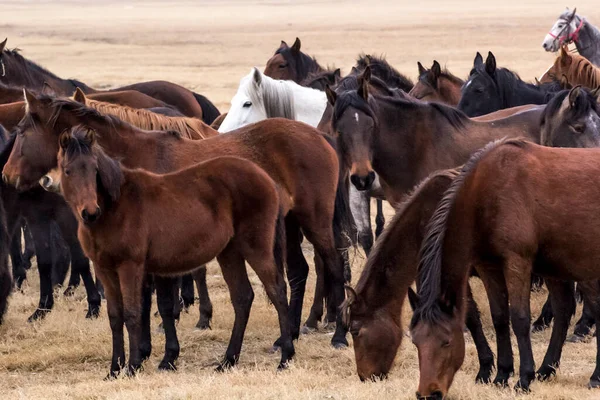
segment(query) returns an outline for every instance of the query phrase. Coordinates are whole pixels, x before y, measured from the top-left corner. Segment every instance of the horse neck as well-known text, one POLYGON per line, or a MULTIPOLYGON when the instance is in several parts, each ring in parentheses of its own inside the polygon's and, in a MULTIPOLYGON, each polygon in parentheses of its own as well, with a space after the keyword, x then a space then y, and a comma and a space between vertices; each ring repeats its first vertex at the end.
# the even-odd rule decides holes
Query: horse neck
POLYGON ((298 84, 308 77, 311 73, 320 72, 324 71, 324 68, 321 67, 315 59, 303 53, 301 53, 297 60, 299 65, 298 72, 299 72, 296 81, 298 84))
POLYGON ((534 86, 525 82, 519 80, 516 87, 511 89, 505 88, 500 88, 503 98, 503 104, 504 108, 508 108, 522 105, 533 104, 545 104, 546 93, 534 86))
MULTIPOLYGON (((600 30, 590 23, 586 21, 583 26, 579 35, 579 39, 575 43, 578 53, 597 66, 600 66, 600 30)), ((580 18, 578 17, 577 25, 579 25, 580 18)))
POLYGON ((147 137, 145 132, 115 118, 109 118, 104 116, 93 118, 89 118, 77 122, 87 125, 98 133, 98 140, 100 144, 106 152, 114 157, 122 157, 133 153, 138 150, 147 137))
POLYGON ((461 96, 461 90, 462 84, 453 82, 449 79, 441 77, 441 79, 438 79, 439 91, 441 96, 447 104, 451 105, 456 107, 459 104, 461 96))
POLYGON ((295 112, 295 119, 298 121, 304 122, 313 127, 317 127, 324 113, 327 104, 326 93, 318 90, 309 88, 302 87, 297 85, 292 85, 292 91, 294 99, 293 101, 295 112))

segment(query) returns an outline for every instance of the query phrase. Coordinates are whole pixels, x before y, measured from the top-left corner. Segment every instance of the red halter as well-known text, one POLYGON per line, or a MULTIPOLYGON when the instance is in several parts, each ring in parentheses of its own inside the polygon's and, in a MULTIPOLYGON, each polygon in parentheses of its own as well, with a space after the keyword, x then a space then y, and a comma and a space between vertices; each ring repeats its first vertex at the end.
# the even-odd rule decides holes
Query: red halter
POLYGON ((559 41, 559 44, 562 44, 568 42, 566 41, 571 42, 571 41, 577 43, 579 36, 580 31, 582 28, 585 22, 585 18, 582 18, 579 25, 574 32, 570 33, 569 35, 557 36, 549 32, 549 35, 553 38, 559 41))

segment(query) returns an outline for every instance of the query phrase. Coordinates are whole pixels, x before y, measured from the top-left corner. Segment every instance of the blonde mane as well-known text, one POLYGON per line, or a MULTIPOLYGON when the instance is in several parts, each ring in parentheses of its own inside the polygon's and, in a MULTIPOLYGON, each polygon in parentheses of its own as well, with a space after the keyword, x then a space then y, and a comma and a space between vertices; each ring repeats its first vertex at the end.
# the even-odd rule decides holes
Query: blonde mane
POLYGON ((218 135, 216 131, 199 119, 186 117, 171 117, 158 114, 144 109, 140 109, 94 100, 86 97, 84 104, 102 113, 112 115, 141 129, 148 130, 161 130, 166 131, 170 130, 179 132, 183 137, 196 140, 209 138, 218 135))

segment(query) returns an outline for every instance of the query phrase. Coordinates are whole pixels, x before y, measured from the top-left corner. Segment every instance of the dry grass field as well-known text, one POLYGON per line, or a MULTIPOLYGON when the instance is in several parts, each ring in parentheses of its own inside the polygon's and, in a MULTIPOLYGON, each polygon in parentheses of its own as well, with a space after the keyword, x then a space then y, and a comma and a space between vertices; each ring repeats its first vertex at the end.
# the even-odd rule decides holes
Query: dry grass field
MULTIPOLYGON (((554 57, 542 51, 541 40, 565 5, 563 1, 543 0, 489 2, 468 0, 378 1, 266 0, 138 1, 1 1, 0 38, 8 37, 8 47, 18 47, 29 57, 62 77, 73 77, 100 88, 153 79, 172 80, 209 97, 224 112, 241 79, 254 65, 262 67, 283 38, 291 44, 297 35, 302 39, 302 49, 326 65, 335 65, 347 73, 359 52, 385 55, 394 66, 415 79, 417 60, 429 66, 434 58, 461 77, 467 75, 476 51, 494 51, 499 64, 518 71, 524 79, 532 80, 549 66, 554 57)), ((22 292, 13 293, 5 323, 0 329, 0 399, 228 399, 233 398, 256 399, 412 399, 418 382, 416 348, 406 338, 388 380, 377 383, 361 383, 356 376, 352 349, 336 351, 329 347, 330 336, 325 332, 302 337, 297 344, 297 356, 288 372, 275 373, 278 357, 266 352, 278 334, 275 310, 270 307, 255 275, 251 275, 256 294, 239 366, 228 374, 213 373, 213 365, 225 351, 233 320, 233 310, 217 264, 209 265, 209 286, 215 309, 212 331, 196 332, 197 309, 183 315, 178 327, 182 351, 177 373, 157 373, 165 337, 158 333, 153 336, 154 353, 137 378, 103 382, 110 361, 111 339, 105 310, 97 321, 85 320, 85 292, 80 288, 74 298, 58 296, 54 311, 42 323, 28 324, 25 320, 37 305, 38 281, 34 268, 22 292)), ((600 391, 589 391, 585 386, 594 367, 595 343, 566 344, 558 377, 550 382, 533 384, 530 396, 518 396, 511 390, 473 384, 478 365, 473 343, 468 336, 467 358, 449 394, 450 399, 585 399, 600 398, 600 391)), ((494 344, 495 340, 483 287, 475 281, 475 294, 482 310, 487 337, 494 344)), ((596 1, 586 0, 573 5, 591 21, 600 24, 600 10, 596 1)), ((541 362, 550 332, 532 335, 537 364, 541 362)), ((361 253, 354 255, 354 279, 358 278, 365 260, 361 253)), ((535 294, 533 311, 536 316, 546 295, 535 294)), ((310 303, 315 278, 311 272, 306 304, 310 303)), ((312 259, 311 248, 305 248, 307 259, 312 259)), ((155 317, 153 327, 160 323, 155 317)))

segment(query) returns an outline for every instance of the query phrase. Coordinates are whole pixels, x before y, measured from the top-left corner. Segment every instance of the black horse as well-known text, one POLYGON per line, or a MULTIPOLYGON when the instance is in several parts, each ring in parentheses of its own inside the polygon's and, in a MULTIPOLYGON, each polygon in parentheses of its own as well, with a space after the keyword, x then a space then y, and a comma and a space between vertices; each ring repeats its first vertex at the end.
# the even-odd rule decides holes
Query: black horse
POLYGON ((517 74, 505 68, 497 68, 495 56, 489 51, 485 64, 479 51, 474 60, 474 64, 468 79, 462 88, 462 94, 458 108, 470 117, 481 116, 501 109, 530 104, 546 104, 552 97, 554 93, 562 89, 560 81, 538 86, 522 81, 517 74))

